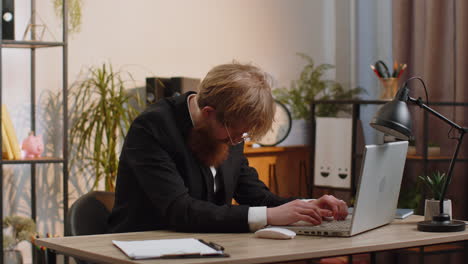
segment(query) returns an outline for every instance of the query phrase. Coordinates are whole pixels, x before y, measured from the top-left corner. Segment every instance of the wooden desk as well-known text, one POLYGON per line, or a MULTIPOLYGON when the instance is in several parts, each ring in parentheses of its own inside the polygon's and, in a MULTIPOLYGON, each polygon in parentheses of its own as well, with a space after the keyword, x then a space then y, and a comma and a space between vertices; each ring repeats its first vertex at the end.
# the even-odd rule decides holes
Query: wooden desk
POLYGON ((291 240, 275 240, 254 238, 252 233, 236 234, 192 234, 163 231, 156 231, 101 235, 38 239, 37 244, 48 248, 58 253, 76 257, 98 263, 168 263, 172 264, 189 263, 258 263, 281 262, 371 252, 392 250, 396 249, 454 242, 468 240, 468 231, 448 233, 428 233, 416 231, 416 223, 422 220, 423 216, 412 216, 404 220, 395 220, 392 224, 348 238, 299 236, 291 240), (230 254, 230 258, 220 258, 156 259, 141 261, 133 261, 128 258, 112 244, 111 240, 136 240, 153 239, 184 238, 189 237, 200 238, 217 243, 225 247, 226 253, 230 254))

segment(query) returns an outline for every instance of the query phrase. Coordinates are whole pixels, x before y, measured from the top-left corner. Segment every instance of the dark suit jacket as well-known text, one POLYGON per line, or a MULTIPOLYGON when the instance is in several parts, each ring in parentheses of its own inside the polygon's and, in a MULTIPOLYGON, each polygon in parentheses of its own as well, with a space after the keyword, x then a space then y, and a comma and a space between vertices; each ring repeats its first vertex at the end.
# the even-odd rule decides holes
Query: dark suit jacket
POLYGON ((217 177, 221 177, 223 196, 220 205, 214 204, 213 177, 208 167, 204 166, 196 159, 187 146, 186 140, 190 131, 193 127, 188 110, 187 98, 190 92, 181 96, 164 99, 152 105, 133 122, 126 137, 121 154, 117 179, 115 204, 109 220, 109 232, 126 232, 163 229, 171 229, 190 232, 249 232, 248 213, 249 206, 277 206, 292 200, 281 198, 271 193, 259 179, 255 169, 250 167, 243 153, 243 144, 231 147, 229 157, 218 169, 217 177), (240 205, 230 205, 233 197, 240 205))

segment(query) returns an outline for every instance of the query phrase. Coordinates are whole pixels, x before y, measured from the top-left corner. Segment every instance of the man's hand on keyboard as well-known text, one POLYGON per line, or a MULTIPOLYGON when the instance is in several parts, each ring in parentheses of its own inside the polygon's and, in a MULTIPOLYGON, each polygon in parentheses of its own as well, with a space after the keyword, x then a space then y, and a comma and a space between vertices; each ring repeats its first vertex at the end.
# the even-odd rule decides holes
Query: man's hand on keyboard
POLYGON ((267 223, 270 225, 289 225, 298 221, 304 221, 310 223, 314 225, 318 225, 322 223, 322 216, 331 216, 334 214, 330 209, 320 208, 317 204, 300 200, 295 200, 279 206, 270 208, 267 208, 267 223))
MULTIPOLYGON (((326 209, 332 211, 332 217, 336 220, 345 220, 348 214, 348 207, 346 203, 342 200, 340 200, 331 195, 324 195, 318 199, 309 201, 309 203, 315 203, 318 207, 322 209, 326 209)), ((322 217, 330 217, 330 215, 322 215, 322 217)))

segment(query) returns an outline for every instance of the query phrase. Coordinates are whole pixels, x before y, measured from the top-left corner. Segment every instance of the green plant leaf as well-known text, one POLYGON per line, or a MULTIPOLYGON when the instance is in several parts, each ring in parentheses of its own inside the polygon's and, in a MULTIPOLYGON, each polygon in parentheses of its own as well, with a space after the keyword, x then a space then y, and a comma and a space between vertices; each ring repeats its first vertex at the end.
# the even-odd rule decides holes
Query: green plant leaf
MULTIPOLYGON (((347 99, 353 99, 365 90, 359 87, 348 90, 345 90, 341 84, 333 80, 329 80, 323 79, 323 75, 329 70, 335 67, 330 64, 322 64, 315 66, 313 59, 309 56, 303 53, 296 54, 307 62, 300 75, 298 80, 292 82, 289 88, 284 87, 273 90, 274 97, 283 104, 287 105, 291 112, 293 119, 302 119, 306 120, 310 118, 311 114, 310 105, 311 101, 316 100, 347 99)), ((330 104, 320 104, 316 106, 316 116, 336 116, 339 111, 345 111, 349 112, 350 107, 346 105, 330 104)))
POLYGON ((422 182, 423 182, 426 187, 429 191, 431 196, 430 198, 432 198, 436 200, 440 200, 442 194, 446 179, 445 175, 446 174, 439 171, 435 172, 432 173, 432 174, 424 176, 418 176, 418 179, 422 182))
POLYGON ((134 101, 140 109, 143 105, 143 101, 126 92, 126 82, 122 75, 131 76, 127 73, 113 70, 112 65, 102 64, 101 67, 89 67, 83 80, 74 83, 71 87, 69 92, 72 109, 68 110, 71 114, 70 121, 70 146, 72 146, 71 163, 75 166, 79 166, 78 171, 87 171, 91 170, 94 175, 93 189, 97 189, 99 181, 104 180, 106 191, 113 191, 115 187, 115 181, 118 169, 118 156, 122 142, 129 127, 134 118, 139 114, 138 110, 128 102, 134 101))
MULTIPOLYGON (((68 27, 69 33, 75 33, 80 32, 81 28, 82 20, 82 4, 83 6, 82 0, 68 0, 68 27)), ((61 19, 62 19, 63 13, 63 1, 65 0, 53 0, 54 9, 57 17, 61 19)))

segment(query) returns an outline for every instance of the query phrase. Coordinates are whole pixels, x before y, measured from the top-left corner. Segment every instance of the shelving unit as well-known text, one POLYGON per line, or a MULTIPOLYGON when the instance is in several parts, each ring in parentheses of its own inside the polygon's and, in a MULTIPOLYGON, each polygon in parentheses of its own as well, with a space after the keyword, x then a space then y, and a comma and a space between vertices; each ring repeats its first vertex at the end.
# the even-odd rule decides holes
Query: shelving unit
MULTIPOLYGON (((35 41, 33 32, 31 36, 32 41, 12 40, 3 40, 1 32, 2 22, 0 18, 0 102, 3 102, 2 97, 3 91, 2 82, 3 78, 2 71, 2 55, 3 49, 30 49, 30 87, 31 95, 30 99, 31 109, 31 131, 36 131, 36 49, 47 48, 62 48, 62 82, 63 120, 62 157, 44 157, 35 159, 15 160, 4 160, 0 156, 0 224, 3 224, 3 165, 14 165, 18 164, 23 165, 30 165, 31 185, 31 218, 36 221, 37 216, 36 197, 36 164, 50 164, 55 163, 62 164, 63 170, 63 211, 64 219, 67 215, 68 207, 68 113, 67 111, 68 107, 67 102, 68 92, 67 88, 68 84, 68 22, 67 5, 68 1, 63 0, 62 35, 62 42, 35 41)), ((30 0, 31 12, 31 23, 36 23, 36 4, 35 0, 30 0)), ((3 248, 3 232, 0 232, 0 248, 3 248)), ((0 257, 0 264, 4 263, 3 256, 3 250, 1 250, 0 257)), ((2 139, 0 136, 0 154, 2 145, 2 139)), ((2 3, 0 0, 0 11, 2 8, 2 3)), ((33 262, 35 253, 33 249, 33 262)), ((0 120, 1 118, 1 108, 0 110, 0 120)))
MULTIPOLYGON (((364 105, 383 105, 391 100, 318 100, 311 102, 311 124, 312 124, 310 160, 311 167, 313 168, 316 154, 315 151, 315 132, 316 128, 315 123, 315 110, 317 105, 322 104, 344 104, 351 105, 352 109, 351 115, 352 121, 352 151, 351 155, 352 159, 351 166, 351 190, 344 190, 351 192, 351 195, 354 195, 356 191, 356 185, 357 161, 362 155, 358 154, 357 144, 357 121, 360 120, 361 106, 364 105)), ((422 155, 408 155, 407 159, 411 161, 422 162, 423 164, 423 173, 427 176, 428 170, 428 162, 446 162, 451 160, 451 156, 429 156, 427 151, 429 134, 429 115, 427 111, 420 110, 423 115, 423 125, 424 123, 422 143, 423 141, 423 151, 422 155)), ((430 106, 447 106, 468 107, 468 103, 454 102, 431 102, 430 106)), ((312 182, 309 193, 313 194, 314 188, 329 189, 333 188, 319 187, 314 187, 314 169, 310 171, 311 182, 312 182)), ((468 158, 464 157, 457 158, 457 162, 467 162, 468 158)))

